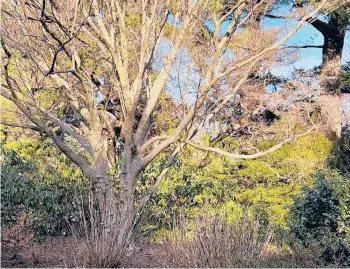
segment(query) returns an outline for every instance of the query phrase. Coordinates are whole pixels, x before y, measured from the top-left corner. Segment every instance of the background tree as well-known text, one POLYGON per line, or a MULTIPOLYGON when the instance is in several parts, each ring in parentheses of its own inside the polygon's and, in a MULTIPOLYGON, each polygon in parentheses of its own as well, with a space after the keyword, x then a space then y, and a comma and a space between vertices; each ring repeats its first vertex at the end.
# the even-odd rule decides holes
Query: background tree
MULTIPOLYGON (((321 33, 324 39, 324 43, 320 47, 322 51, 321 80, 321 86, 328 92, 340 91, 341 63, 346 31, 350 23, 350 4, 346 1, 342 1, 338 3, 336 8, 330 7, 323 18, 314 18, 308 21, 308 23, 321 33)), ((284 4, 292 4, 294 9, 298 14, 298 10, 303 10, 303 7, 309 3, 301 1, 291 3, 284 1, 280 2, 284 4)), ((269 12, 266 16, 269 18, 293 18, 293 16, 287 17, 270 14, 274 12, 269 12)), ((306 45, 305 48, 309 47, 311 48, 316 46, 311 45, 311 46, 306 45)))

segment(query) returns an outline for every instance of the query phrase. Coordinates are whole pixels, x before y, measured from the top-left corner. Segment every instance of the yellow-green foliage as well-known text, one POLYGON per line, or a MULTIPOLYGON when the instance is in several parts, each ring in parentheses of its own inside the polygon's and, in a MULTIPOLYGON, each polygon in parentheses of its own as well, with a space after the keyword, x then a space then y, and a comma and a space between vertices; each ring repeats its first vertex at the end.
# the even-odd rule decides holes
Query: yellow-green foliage
POLYGON ((42 91, 35 95, 35 99, 37 100, 41 107, 45 107, 49 108, 53 106, 59 99, 61 95, 59 91, 42 91))
POLYGON ((126 18, 125 19, 126 23, 133 28, 140 28, 141 26, 141 14, 136 14, 130 13, 132 14, 127 14, 126 18))
POLYGON ((18 110, 14 104, 14 103, 7 99, 2 97, 0 97, 1 115, 2 120, 9 121, 9 122, 13 120, 17 116, 19 116, 14 112, 18 111, 18 110))
POLYGON ((78 52, 82 60, 84 67, 91 69, 95 72, 98 76, 102 74, 102 68, 98 59, 96 56, 100 50, 100 46, 96 43, 89 43, 89 46, 80 48, 79 52, 78 52))
POLYGON ((4 152, 15 151, 21 159, 28 161, 37 161, 37 166, 39 175, 41 173, 44 181, 50 181, 50 177, 47 173, 48 169, 53 169, 59 173, 64 177, 70 178, 72 180, 80 180, 84 177, 82 171, 72 164, 67 157, 58 151, 56 147, 54 147, 49 139, 45 139, 33 138, 25 137, 17 140, 12 137, 10 137, 3 146, 4 152))
POLYGON ((159 98, 158 100, 158 104, 160 108, 154 115, 154 120, 158 123, 159 131, 162 134, 173 134, 180 120, 176 119, 175 119, 171 116, 167 112, 173 108, 174 104, 171 102, 169 102, 169 95, 165 93, 162 93, 159 98))
MULTIPOLYGON (((298 140, 283 146, 282 149, 268 155, 262 159, 242 161, 241 164, 244 168, 239 170, 237 174, 239 178, 244 178, 254 184, 254 188, 241 188, 236 195, 237 201, 241 204, 247 204, 260 210, 263 207, 268 217, 274 222, 280 225, 285 225, 285 218, 288 214, 288 206, 293 203, 293 197, 301 192, 302 187, 309 184, 312 180, 313 176, 318 169, 324 166, 326 160, 330 153, 332 144, 331 141, 321 134, 314 133, 308 136, 299 138, 298 140)), ((271 142, 264 142, 257 146, 262 150, 269 148, 275 143, 271 142)))
POLYGON ((167 23, 164 25, 163 32, 165 37, 170 38, 174 32, 175 36, 176 35, 180 33, 180 29, 179 28, 175 28, 173 24, 167 23))
MULTIPOLYGON (((293 197, 301 192, 302 186, 309 185, 316 170, 323 166, 327 157, 330 153, 332 144, 330 140, 320 133, 314 133, 283 146, 280 150, 255 160, 235 160, 216 154, 209 154, 210 163, 204 167, 199 167, 207 153, 188 147, 180 154, 176 165, 171 168, 168 177, 161 184, 152 205, 152 211, 162 219, 163 225, 168 224, 172 214, 181 212, 188 216, 193 216, 210 211, 215 212, 223 210, 229 212, 228 219, 235 220, 243 213, 253 215, 259 212, 260 216, 268 219, 276 225, 284 227, 289 211, 287 207, 293 203, 293 197)), ((235 138, 229 137, 218 146, 232 152, 236 152, 238 148, 238 143, 235 138)), ((256 145, 261 151, 272 146, 277 142, 269 141, 256 145)), ((157 163, 159 172, 165 161, 157 163)), ((208 137, 203 138, 204 143, 208 144, 208 137)), ((162 158, 166 159, 165 153, 162 158)))
POLYGON ((43 143, 43 142, 36 139, 27 138, 23 138, 19 140, 6 141, 8 142, 4 145, 4 149, 8 151, 13 150, 22 158, 29 160, 34 157, 39 157, 43 155, 44 153, 49 155, 52 154, 53 147, 50 151, 47 144, 48 143, 43 143))
POLYGON ((288 187, 284 184, 279 184, 275 186, 266 187, 259 185, 254 189, 250 189, 242 191, 241 193, 237 194, 237 202, 251 208, 255 213, 260 212, 264 212, 269 220, 275 224, 282 226, 285 226, 286 222, 286 218, 289 211, 287 206, 291 205, 293 202, 293 197, 299 194, 301 190, 301 185, 291 183, 288 187))
POLYGON ((212 0, 208 2, 210 3, 209 4, 208 7, 211 12, 216 13, 217 13, 217 14, 221 12, 227 7, 227 3, 224 3, 227 1, 221 0, 212 0))

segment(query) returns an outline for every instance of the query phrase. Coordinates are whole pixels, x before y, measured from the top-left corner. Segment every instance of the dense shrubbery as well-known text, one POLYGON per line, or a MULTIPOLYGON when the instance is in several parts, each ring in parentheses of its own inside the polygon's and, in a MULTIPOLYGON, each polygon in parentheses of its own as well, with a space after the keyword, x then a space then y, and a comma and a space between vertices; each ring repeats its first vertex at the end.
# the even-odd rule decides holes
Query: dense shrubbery
MULTIPOLYGON (((166 227, 172 227, 174 215, 181 214, 190 218, 207 211, 215 212, 219 211, 232 212, 228 219, 237 219, 244 212, 252 216, 257 215, 282 228, 286 228, 286 219, 289 213, 287 206, 293 204, 293 197, 301 193, 302 186, 311 184, 314 174, 318 168, 323 166, 331 150, 331 141, 321 133, 316 133, 311 136, 304 137, 290 144, 285 145, 281 149, 262 158, 254 160, 235 160, 215 154, 207 154, 188 147, 178 156, 177 163, 171 168, 167 177, 161 184, 149 207, 148 215, 154 215, 153 228, 166 227), (207 165, 201 166, 205 160, 207 165)), ((166 162, 167 158, 160 158, 143 173, 139 191, 147 190, 166 162)), ((233 153, 239 146, 235 138, 229 137, 217 145, 233 153)), ((257 145, 260 150, 268 149, 273 143, 264 142, 257 145)))
POLYGON ((303 195, 295 198, 295 202, 291 207, 291 212, 290 229, 293 235, 306 246, 316 243, 324 249, 323 258, 326 262, 350 266, 350 179, 333 172, 326 174, 320 171, 315 178, 315 183, 313 187, 306 187, 303 192, 303 195))
POLYGON ((348 215, 350 208, 350 199, 349 192, 350 180, 343 177, 335 173, 329 174, 326 175, 324 172, 320 172, 316 175, 314 186, 304 188, 303 195, 295 198, 295 202, 291 207, 292 218, 291 219, 291 229, 297 238, 306 242, 309 238, 322 238, 326 236, 330 233, 333 234, 338 233, 350 236, 350 227, 347 226, 350 224, 350 216, 348 215))
POLYGON ((21 216, 26 215, 30 224, 31 231, 37 236, 64 234, 68 232, 69 225, 73 224, 78 221, 80 217, 79 212, 83 206, 78 201, 84 201, 87 196, 89 186, 77 180, 70 180, 58 172, 51 169, 44 175, 40 175, 36 164, 32 162, 28 162, 18 157, 14 151, 10 151, 2 164, 1 191, 1 220, 3 224, 14 224, 21 216))
POLYGON ((350 125, 346 125, 348 126, 343 127, 342 133, 342 137, 336 141, 335 142, 334 147, 332 153, 329 158, 329 164, 330 168, 338 171, 343 175, 346 177, 350 177, 350 125))
POLYGON ((295 198, 295 202, 291 208, 290 229, 293 235, 305 245, 317 244, 324 249, 322 257, 325 262, 346 266, 350 266, 350 132, 349 127, 344 127, 341 139, 336 140, 332 152, 329 158, 329 164, 330 172, 319 172, 315 177, 314 185, 311 187, 306 187, 301 196, 295 198))
MULTIPOLYGON (((325 161, 330 152, 331 142, 324 136, 320 134, 301 139, 292 144, 287 145, 278 151, 258 160, 234 161, 222 156, 210 155, 207 165, 197 170, 206 156, 203 152, 194 151, 190 146, 180 155, 175 166, 171 168, 168 178, 164 181, 148 206, 145 214, 150 225, 141 228, 147 231, 159 230, 154 236, 164 237, 167 232, 160 228, 175 228, 174 216, 181 214, 192 221, 207 211, 214 215, 219 211, 227 213, 227 222, 238 223, 243 215, 251 220, 258 214, 261 230, 274 225, 275 235, 273 241, 281 251, 279 260, 265 261, 267 266, 274 263, 299 266, 298 257, 293 255, 293 262, 289 263, 286 253, 291 250, 295 255, 299 254, 292 248, 301 243, 298 247, 312 256, 315 248, 317 253, 314 260, 306 265, 311 266, 321 258, 327 263, 341 265, 349 265, 350 211, 349 136, 345 135, 336 142, 329 161, 332 172, 314 174, 318 167, 325 167, 325 161), (290 240, 283 230, 287 227, 285 221, 291 211, 289 229, 294 237, 290 240)), ((21 150, 16 152, 7 148, 3 156, 1 193, 1 219, 3 224, 15 223, 23 215, 28 216, 31 231, 37 236, 63 234, 68 232, 69 226, 80 221, 81 216, 79 212, 82 206, 76 203, 88 196, 89 184, 73 167, 58 155, 43 156, 57 161, 57 170, 51 165, 29 161, 31 155, 25 150, 28 146, 21 146, 21 150)), ((166 162, 166 158, 159 158, 157 163, 148 167, 141 177, 138 191, 141 193, 148 189, 152 181, 166 162)), ((228 138, 222 146, 234 149, 236 145, 228 138)), ((227 262, 241 263, 229 257, 227 262)), ((234 238, 231 248, 238 248, 234 238)), ((306 258, 302 257, 300 262, 305 262, 306 258)), ((184 245, 191 248, 191 244, 184 245)))

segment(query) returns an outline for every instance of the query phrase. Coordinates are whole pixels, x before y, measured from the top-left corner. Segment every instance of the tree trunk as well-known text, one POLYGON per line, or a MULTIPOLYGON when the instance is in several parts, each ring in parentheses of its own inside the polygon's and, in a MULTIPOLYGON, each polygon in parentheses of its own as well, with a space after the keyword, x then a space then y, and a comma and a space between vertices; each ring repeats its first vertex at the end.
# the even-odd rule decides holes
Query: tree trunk
POLYGON ((95 161, 90 176, 94 189, 94 193, 99 205, 99 216, 102 225, 97 227, 99 236, 93 240, 109 251, 97 254, 104 257, 103 267, 112 266, 109 259, 113 258, 117 262, 120 260, 132 238, 133 234, 136 215, 135 194, 137 178, 141 168, 141 158, 137 155, 137 151, 133 139, 133 130, 132 119, 129 120, 124 122, 123 130, 124 136, 124 142, 123 161, 121 165, 121 171, 118 179, 114 179, 110 176, 109 171, 110 164, 108 156, 109 153, 107 137, 101 136, 98 131, 90 137, 94 151, 94 157, 95 161))
POLYGON ((98 203, 101 216, 102 219, 106 219, 108 212, 114 209, 116 204, 114 192, 115 187, 109 174, 109 170, 108 166, 104 165, 105 160, 101 160, 99 166, 98 164, 94 170, 94 173, 92 177, 92 183, 94 194, 96 197, 98 203))
POLYGON ((328 24, 328 27, 322 31, 324 38, 323 52, 322 50, 323 59, 321 73, 321 87, 327 92, 339 92, 340 81, 341 71, 341 61, 347 24, 343 22, 338 16, 332 16, 328 24))
POLYGON ((323 59, 321 73, 321 87, 327 92, 337 92, 339 91, 341 71, 341 60, 343 47, 344 43, 345 31, 344 31, 338 35, 334 34, 330 34, 326 36, 324 36, 323 59))
POLYGON ((136 147, 132 138, 133 130, 132 125, 125 127, 125 144, 124 151, 123 162, 121 166, 121 173, 119 182, 118 205, 118 211, 120 218, 119 222, 120 230, 119 232, 120 234, 118 238, 121 245, 124 245, 129 243, 133 234, 134 223, 136 216, 136 207, 135 203, 136 187, 138 175, 140 171, 141 166, 140 159, 137 155, 136 151, 136 147))
POLYGON ((115 267, 123 256, 128 246, 132 239, 136 214, 135 195, 136 184, 138 173, 137 165, 132 155, 124 152, 123 162, 121 172, 119 179, 113 179, 109 174, 109 164, 107 156, 107 151, 104 151, 95 162, 93 171, 90 176, 93 186, 94 194, 97 200, 99 207, 99 214, 94 215, 99 219, 93 219, 95 224, 90 232, 91 243, 96 254, 100 257, 98 263, 91 262, 91 266, 115 267))
POLYGON ((341 17, 335 14, 329 19, 328 26, 321 31, 324 37, 324 42, 322 54, 323 58, 321 70, 321 81, 320 85, 325 98, 322 108, 324 114, 328 119, 331 130, 334 133, 339 137, 341 136, 341 131, 342 117, 340 85, 341 69, 341 61, 347 23, 341 17))
POLYGON ((328 120, 331 122, 330 127, 332 132, 336 134, 339 138, 341 135, 341 102, 340 87, 341 65, 341 60, 342 52, 344 41, 345 31, 338 33, 329 33, 323 37, 325 40, 323 50, 323 60, 321 72, 321 88, 325 96, 328 101, 323 105, 323 109, 326 113, 323 115, 328 115, 328 117, 332 117, 328 120))

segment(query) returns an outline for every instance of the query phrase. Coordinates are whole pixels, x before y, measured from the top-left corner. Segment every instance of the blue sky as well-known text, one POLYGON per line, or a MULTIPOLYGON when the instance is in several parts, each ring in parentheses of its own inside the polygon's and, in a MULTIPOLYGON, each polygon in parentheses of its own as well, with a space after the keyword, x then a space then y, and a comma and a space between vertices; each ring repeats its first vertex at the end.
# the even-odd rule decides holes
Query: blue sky
MULTIPOLYGON (((289 74, 296 68, 302 68, 309 69, 319 65, 322 63, 322 48, 307 48, 305 49, 300 49, 300 60, 296 61, 294 64, 277 68, 271 71, 276 75, 283 75, 285 76, 289 74)), ((311 25, 307 23, 284 44, 289 45, 323 45, 323 35, 318 31, 311 25)), ((266 27, 279 27, 282 25, 294 26, 299 22, 295 21, 288 21, 281 19, 265 19, 264 23, 266 27)), ((345 63, 350 60, 350 32, 347 30, 345 41, 343 53, 342 58, 342 63, 345 63)))

